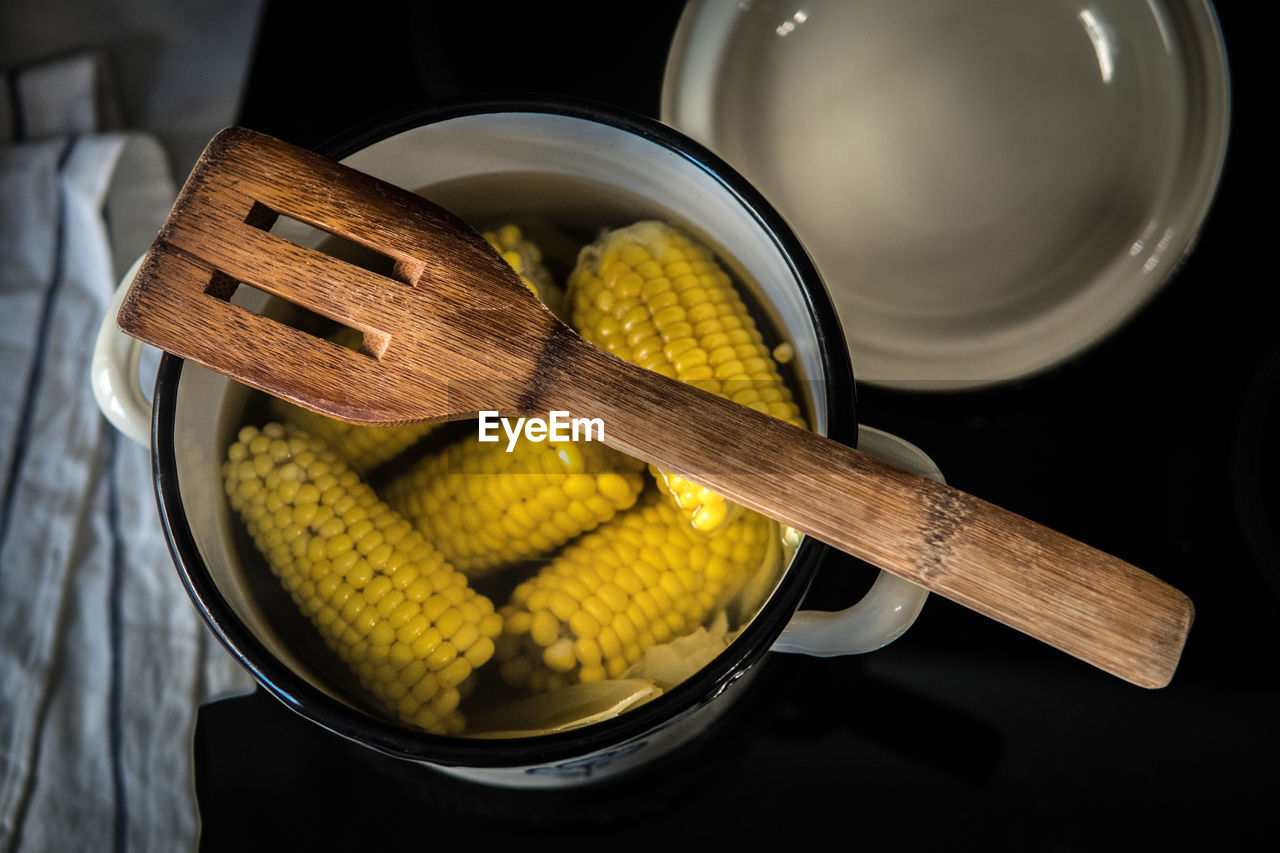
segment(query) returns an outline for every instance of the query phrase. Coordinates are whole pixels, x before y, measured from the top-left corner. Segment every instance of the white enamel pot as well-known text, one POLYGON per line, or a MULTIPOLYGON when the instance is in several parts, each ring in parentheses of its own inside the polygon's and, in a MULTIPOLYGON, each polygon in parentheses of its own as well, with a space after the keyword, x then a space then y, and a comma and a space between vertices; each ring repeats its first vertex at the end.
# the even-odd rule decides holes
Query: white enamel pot
MULTIPOLYGON (((726 650, 696 674, 652 701, 614 718, 564 733, 492 740, 426 735, 364 711, 323 673, 280 603, 249 569, 245 542, 219 488, 219 464, 242 419, 250 391, 215 374, 167 355, 161 359, 151 400, 142 392, 137 375, 139 345, 116 330, 114 304, 104 319, 94 362, 94 386, 103 411, 126 435, 151 446, 158 506, 177 568, 197 609, 226 648, 253 674, 261 687, 309 720, 373 749, 484 783, 508 786, 564 786, 611 777, 670 753, 711 728, 771 650, 827 656, 864 653, 886 645, 911 627, 927 595, 921 588, 881 572, 862 599, 841 612, 797 611, 811 580, 832 552, 817 540, 803 540, 761 612, 726 650)), ((883 432, 858 427, 854 409, 854 383, 843 331, 817 272, 787 224, 746 181, 702 147, 659 123, 580 102, 525 100, 448 105, 365 128, 321 148, 321 153, 434 199, 474 222, 534 211, 560 224, 591 229, 653 217, 686 226, 719 253, 795 351, 795 366, 815 430, 923 474, 941 478, 935 466, 916 448, 883 432)))

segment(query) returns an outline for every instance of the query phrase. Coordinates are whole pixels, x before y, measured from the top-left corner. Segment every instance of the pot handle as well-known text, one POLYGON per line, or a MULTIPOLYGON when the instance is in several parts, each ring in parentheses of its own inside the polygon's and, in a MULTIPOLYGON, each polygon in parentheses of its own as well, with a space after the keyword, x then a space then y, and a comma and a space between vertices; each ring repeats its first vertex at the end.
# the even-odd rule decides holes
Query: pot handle
POLYGON ((145 447, 150 447, 151 413, 151 402, 143 391, 139 376, 139 367, 143 345, 141 341, 125 334, 116 326, 116 317, 126 292, 142 263, 141 256, 123 277, 108 307, 100 325, 91 362, 91 383, 98 406, 110 423, 132 440, 145 447))
MULTIPOLYGON (((808 610, 797 611, 769 651, 799 653, 822 657, 858 654, 876 650, 899 638, 914 622, 929 594, 925 589, 882 570, 870 589, 857 603, 846 609, 832 612, 808 610)), ((859 426, 858 449, 882 460, 940 482, 946 482, 936 464, 919 448, 893 435, 871 427, 859 426)))

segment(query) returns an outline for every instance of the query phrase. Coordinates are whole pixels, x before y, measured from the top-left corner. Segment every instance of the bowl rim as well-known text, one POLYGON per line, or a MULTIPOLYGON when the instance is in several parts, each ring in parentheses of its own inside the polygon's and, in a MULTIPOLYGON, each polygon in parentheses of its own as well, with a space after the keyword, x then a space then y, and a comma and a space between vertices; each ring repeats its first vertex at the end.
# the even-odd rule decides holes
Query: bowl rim
MULTIPOLYGON (((471 738, 418 733, 390 720, 368 714, 328 695, 271 654, 222 597, 199 550, 181 499, 175 436, 178 389, 185 361, 165 353, 157 370, 152 423, 152 462, 154 487, 166 541, 186 591, 218 640, 267 692, 301 715, 340 736, 394 757, 456 767, 528 767, 581 757, 642 738, 710 702, 760 660, 796 610, 830 547, 811 538, 803 540, 764 610, 728 648, 696 674, 653 700, 614 718, 565 732, 522 738, 471 738)), ((611 106, 570 98, 539 96, 507 96, 482 99, 469 98, 412 107, 378 117, 316 145, 316 152, 338 160, 404 131, 457 118, 498 113, 541 113, 604 124, 650 141, 682 157, 713 178, 750 213, 786 259, 801 290, 818 343, 824 376, 820 386, 828 411, 827 436, 855 447, 857 435, 854 380, 845 337, 827 290, 810 258, 781 215, 741 176, 703 146, 652 119, 611 106)))

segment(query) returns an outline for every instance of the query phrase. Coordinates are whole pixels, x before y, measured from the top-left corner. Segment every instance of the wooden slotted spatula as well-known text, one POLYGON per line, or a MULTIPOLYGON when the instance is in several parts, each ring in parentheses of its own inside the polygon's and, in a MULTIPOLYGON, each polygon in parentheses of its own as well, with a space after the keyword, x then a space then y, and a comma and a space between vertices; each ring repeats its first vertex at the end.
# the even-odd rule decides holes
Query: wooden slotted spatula
POLYGON ((472 418, 484 409, 524 417, 555 410, 602 420, 608 445, 706 485, 725 496, 1138 685, 1160 687, 1171 679, 1193 617, 1192 603, 1178 590, 1127 563, 953 488, 901 470, 830 440, 625 362, 586 342, 543 307, 484 239, 455 216, 409 192, 259 133, 232 127, 215 137, 195 167, 125 298, 117 320, 123 331, 192 362, 324 414, 361 424, 472 418), (363 348, 356 352, 236 306, 227 297, 242 282, 365 333, 363 348), (392 258, 390 278, 285 241, 266 230, 282 214, 392 258))

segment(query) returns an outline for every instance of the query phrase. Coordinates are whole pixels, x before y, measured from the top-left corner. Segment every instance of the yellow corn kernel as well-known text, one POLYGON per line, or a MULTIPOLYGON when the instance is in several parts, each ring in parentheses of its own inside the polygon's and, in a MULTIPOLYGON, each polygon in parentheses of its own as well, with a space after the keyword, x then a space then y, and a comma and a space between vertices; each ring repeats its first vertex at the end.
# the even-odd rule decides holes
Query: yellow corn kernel
POLYGON ((471 434, 424 459, 387 486, 387 502, 411 521, 453 566, 475 578, 512 563, 536 557, 593 528, 633 505, 644 486, 643 464, 596 442, 565 443, 519 440, 509 453, 506 441, 483 442, 471 434))
MULTIPOLYGON (((364 474, 399 454, 430 432, 436 424, 426 423, 397 426, 363 425, 352 424, 328 417, 272 396, 268 402, 271 419, 296 427, 321 440, 339 456, 356 474, 364 474)), ((358 331, 345 327, 330 337, 332 341, 350 349, 359 348, 362 338, 358 331)))
POLYGON ((539 300, 546 300, 554 288, 550 274, 543 264, 543 253, 534 242, 529 241, 516 225, 507 224, 482 234, 487 242, 496 249, 502 257, 520 277, 539 300))
MULTIPOLYGON (((774 358, 728 275, 722 270, 710 250, 664 222, 644 221, 607 233, 582 251, 568 281, 570 323, 589 341, 633 363, 702 388, 802 427, 806 425, 774 358)), ((717 494, 686 479, 649 466, 652 473, 697 530, 713 531, 733 520, 738 508, 717 494)))
POLYGON ((297 427, 322 440, 335 451, 350 468, 360 474, 366 473, 405 450, 432 430, 436 424, 425 423, 396 426, 359 425, 337 420, 291 404, 277 398, 272 398, 269 411, 273 419, 297 427))
POLYGON ((464 575, 448 566, 438 552, 377 496, 323 441, 294 426, 271 423, 261 428, 245 426, 229 449, 223 469, 224 484, 231 503, 272 570, 333 651, 350 664, 363 686, 400 719, 434 733, 458 733, 465 727, 454 695, 449 692, 493 655, 493 640, 502 630, 491 601, 471 590, 464 575), (434 623, 424 607, 395 587, 408 571, 424 582, 446 603, 457 599, 434 623), (364 556, 387 543, 393 547, 381 568, 364 556), (458 655, 465 657, 465 666, 448 667, 458 655), (278 503, 276 512, 262 511, 278 503))
POLYGON ((744 509, 710 538, 692 528, 676 506, 655 490, 650 490, 635 506, 566 547, 530 580, 519 585, 500 612, 504 619, 503 635, 497 642, 500 675, 514 687, 543 691, 567 684, 619 676, 642 657, 645 648, 688 633, 707 623, 776 552, 769 540, 777 535, 776 526, 765 517, 744 509), (647 566, 633 561, 633 542, 651 542, 642 552, 656 562, 647 566), (552 609, 551 602, 573 601, 575 609, 568 616, 552 609), (722 556, 703 544, 709 540, 724 543, 722 556), (580 599, 563 593, 566 588, 580 588, 588 593, 580 599), (681 566, 671 565, 670 556, 679 554, 681 566))

